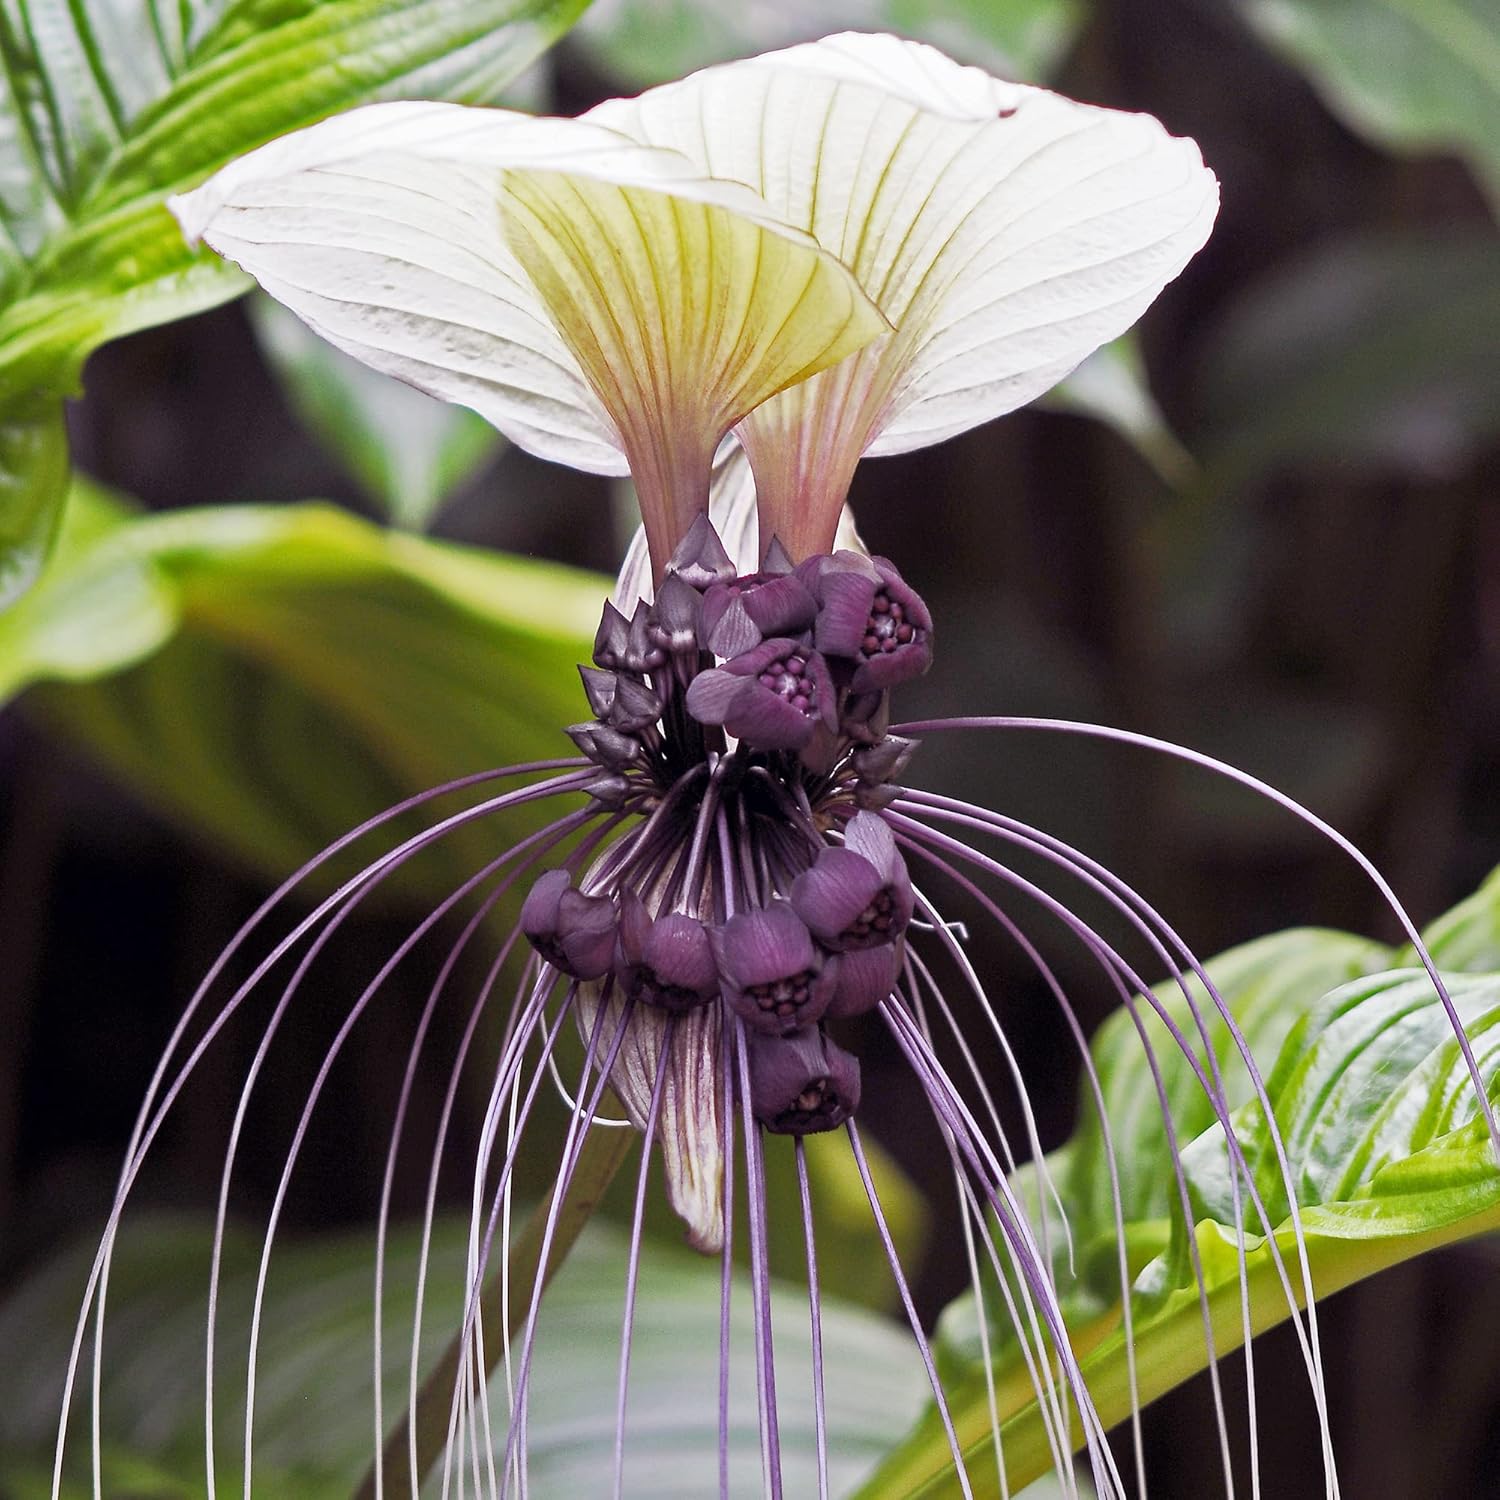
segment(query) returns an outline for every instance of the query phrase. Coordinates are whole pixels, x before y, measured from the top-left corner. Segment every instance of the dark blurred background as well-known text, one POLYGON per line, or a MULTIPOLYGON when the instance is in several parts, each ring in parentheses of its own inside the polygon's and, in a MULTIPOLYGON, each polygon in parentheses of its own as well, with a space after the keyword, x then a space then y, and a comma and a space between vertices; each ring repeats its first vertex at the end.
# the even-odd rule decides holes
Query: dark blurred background
MULTIPOLYGON (((1234 7, 1186 0, 1116 0, 1093 7, 1049 73, 1067 93, 1151 112, 1200 144, 1223 184, 1223 212, 1211 243, 1144 319, 1138 338, 1152 393, 1190 460, 1158 429, 1134 445, 1107 423, 1063 409, 1027 409, 928 452, 866 464, 852 498, 864 535, 925 593, 940 627, 938 664, 898 713, 1032 713, 1109 722, 1216 753, 1291 792, 1350 836, 1384 870, 1419 923, 1454 903, 1500 860, 1500 505, 1496 504, 1497 248, 1483 190, 1457 155, 1387 152, 1341 122, 1304 71, 1265 45, 1234 7)), ((0 720, 0 1278, 15 1277, 103 1213, 139 1097, 172 1024, 198 977, 271 884, 268 873, 102 767, 69 730, 65 686, 27 692, 0 720)), ((923 748, 923 779, 1024 817, 1080 845, 1143 888, 1203 955, 1279 927, 1310 921, 1395 940, 1394 920, 1350 861, 1266 805, 1128 749, 990 734, 923 748)), ((1474 1243, 1384 1275, 1329 1304, 1324 1332, 1347 1495, 1467 1500, 1494 1493, 1500 1454, 1500 1285, 1492 1243, 1474 1243)), ((79 467, 153 508, 322 497, 371 513, 362 492, 299 422, 238 304, 114 344, 94 356, 70 420, 79 467)), ((467 483, 430 526, 434 535, 613 571, 620 548, 608 486, 507 451, 467 483)), ((289 1215, 298 1228, 357 1222, 371 1214, 398 1053, 378 1028, 356 1040, 357 1060, 295 1185, 289 1215)), ((1060 1021, 1011 953, 995 949, 985 969, 1034 1090, 1047 1146, 1066 1138, 1074 1113, 1076 1065, 1060 1021)), ((1288 1498, 1323 1493, 1295 1346, 1283 1329, 1261 1353, 1263 1494, 1288 1498)), ((187 1101, 152 1187, 155 1202, 211 1204, 246 1040, 187 1101)), ((1154 1407, 1147 1427, 1158 1496, 1216 1493, 1219 1462, 1201 1381, 1154 1407)), ((612 71, 606 45, 565 43, 551 80, 564 113, 639 81, 612 71)), ((351 958, 390 948, 406 926, 388 910, 341 936, 351 958)), ((962 1265, 934 1251, 918 1287, 930 1315, 958 1290, 962 1265)), ((1112 1003, 1102 984, 1060 957, 1090 1023, 1112 1003)), ((930 1148, 872 1116, 869 1128, 914 1170, 930 1148)), ((265 1205, 280 1160, 246 1163, 245 1205, 265 1205)))

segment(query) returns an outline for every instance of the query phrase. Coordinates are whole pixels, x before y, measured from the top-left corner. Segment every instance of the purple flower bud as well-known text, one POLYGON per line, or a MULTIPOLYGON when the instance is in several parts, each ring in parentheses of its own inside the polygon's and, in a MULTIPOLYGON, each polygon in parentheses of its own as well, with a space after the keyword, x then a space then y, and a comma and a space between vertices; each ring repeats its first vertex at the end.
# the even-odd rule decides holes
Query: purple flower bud
MULTIPOLYGON (((908 872, 891 838, 888 849, 878 844, 879 835, 862 826, 855 840, 877 855, 875 859, 851 846, 823 849, 812 866, 797 877, 790 890, 790 904, 822 945, 839 953, 879 946, 898 938, 910 921, 914 903, 908 872)), ((876 814, 860 813, 850 823, 851 829, 861 818, 874 820, 889 835, 889 831, 876 814)))
POLYGON ((620 771, 638 761, 641 747, 638 740, 605 724, 591 721, 570 726, 565 731, 586 758, 609 771, 620 771))
POLYGON ((668 561, 667 575, 676 575, 696 590, 704 590, 717 583, 726 583, 735 576, 735 568, 706 512, 699 513, 668 561))
POLYGON ((629 625, 627 620, 611 602, 606 601, 594 643, 593 660, 601 669, 614 670, 622 665, 627 644, 629 625))
POLYGON ((863 1014, 873 1009, 890 995, 899 977, 904 956, 904 941, 898 941, 840 954, 830 965, 836 969, 834 990, 824 1019, 845 1019, 863 1014))
POLYGON ((596 804, 602 809, 615 810, 624 806, 632 790, 632 784, 626 777, 601 770, 587 785, 585 789, 596 804))
POLYGON ((792 559, 778 535, 773 534, 765 550, 760 569, 761 574, 775 576, 793 573, 794 567, 792 559))
POLYGON ((718 724, 754 748, 766 750, 800 750, 809 744, 819 723, 832 730, 836 724, 835 694, 824 658, 809 647, 789 639, 771 639, 717 668, 700 673, 689 687, 685 700, 689 713, 702 724, 718 724))
POLYGON ((740 912, 711 932, 713 950, 722 979, 724 999, 753 1029, 779 1035, 812 1024, 821 1016, 832 994, 833 973, 824 973, 823 958, 805 925, 787 904, 781 903, 740 912))
POLYGON ((819 651, 857 663, 850 687, 856 693, 879 691, 921 675, 930 667, 932 620, 924 603, 888 560, 877 557, 870 559, 877 575, 874 580, 856 569, 825 568, 818 576, 819 611, 814 638, 819 651))
POLYGON ((853 768, 862 782, 877 784, 895 780, 903 774, 920 742, 888 734, 876 744, 855 752, 852 757, 853 768))
POLYGON ((624 891, 614 967, 624 994, 680 1015, 713 999, 719 994, 718 974, 707 927, 700 921, 684 913, 666 912, 653 919, 635 891, 624 891))
POLYGON ((769 637, 803 632, 813 624, 817 611, 816 600, 795 574, 771 574, 764 571, 709 589, 703 598, 703 637, 709 648, 722 658, 732 658, 750 650, 769 637))
POLYGON ((698 649, 702 604, 702 596, 678 574, 668 573, 657 592, 651 608, 648 632, 653 643, 665 652, 681 655, 695 653, 698 649))
POLYGON ((543 959, 561 972, 582 980, 601 978, 610 969, 614 952, 617 922, 613 900, 603 896, 588 896, 571 888, 571 878, 566 870, 554 869, 537 878, 521 907, 520 928, 543 959))
POLYGON ((749 1063, 752 1111, 764 1128, 773 1133, 801 1135, 836 1129, 855 1113, 860 1099, 859 1061, 820 1033, 814 1026, 776 1039, 751 1034, 749 1041, 749 1063))
POLYGON ((581 677, 586 697, 593 712, 601 719, 607 716, 614 701, 616 688, 616 674, 611 671, 580 665, 578 669, 581 677))
POLYGON ((627 628, 627 639, 620 663, 626 670, 639 676, 654 671, 663 665, 666 659, 665 652, 652 640, 650 631, 651 607, 643 600, 638 600, 627 628))
POLYGON ((660 719, 663 709, 662 701, 654 691, 638 678, 623 674, 618 676, 613 700, 607 716, 609 726, 625 734, 635 734, 660 719))
MULTIPOLYGON (((885 736, 889 723, 889 694, 883 691, 859 693, 852 692, 846 696, 840 712, 840 730, 847 737, 857 743, 868 745, 877 743, 885 736)), ((838 662, 838 658, 832 658, 830 666, 837 662, 847 672, 847 664, 838 662)))

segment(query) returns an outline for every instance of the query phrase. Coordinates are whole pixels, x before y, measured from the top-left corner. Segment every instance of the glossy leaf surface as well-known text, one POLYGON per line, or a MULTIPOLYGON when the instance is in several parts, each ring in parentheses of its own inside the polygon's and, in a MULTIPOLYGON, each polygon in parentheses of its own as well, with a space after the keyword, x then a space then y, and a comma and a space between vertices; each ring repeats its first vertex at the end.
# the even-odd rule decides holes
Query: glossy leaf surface
MULTIPOLYGON (((163 199, 266 139, 368 100, 420 96, 487 100, 574 21, 588 0, 246 0, 172 5, 146 0, 24 0, 0 13, 0 155, 7 165, 0 186, 0 421, 24 421, 43 397, 76 393, 83 359, 105 340, 214 306, 245 289, 245 277, 210 253, 187 246, 163 199)), ((60 494, 45 456, 35 456, 27 481, 29 525, 18 525, 14 495, 0 499, 0 567, 16 594, 36 571, 39 541, 52 533, 60 494)), ((15 443, 7 443, 6 469, 18 458, 15 443)))
MULTIPOLYGON (((579 714, 576 662, 586 659, 606 581, 556 566, 388 532, 329 506, 203 508, 141 518, 81 483, 76 487, 62 547, 36 590, 0 619, 0 695, 48 680, 68 687, 38 687, 27 701, 155 804, 279 881, 324 844, 403 797, 471 771, 572 753, 559 728, 579 714)), ((445 872, 472 873, 501 829, 486 830, 445 872)))

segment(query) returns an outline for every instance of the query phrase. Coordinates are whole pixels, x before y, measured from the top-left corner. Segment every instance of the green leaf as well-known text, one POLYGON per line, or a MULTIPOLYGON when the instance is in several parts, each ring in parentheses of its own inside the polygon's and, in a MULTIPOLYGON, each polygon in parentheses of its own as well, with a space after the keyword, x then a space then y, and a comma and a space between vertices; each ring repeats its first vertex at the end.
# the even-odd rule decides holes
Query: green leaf
POLYGON ((1086 8, 1082 0, 1008 0, 1004 6, 985 0, 843 0, 813 8, 785 0, 748 6, 735 0, 597 0, 575 37, 615 78, 636 89, 675 79, 702 67, 814 39, 845 28, 893 32, 937 45, 961 60, 1006 77, 1029 80, 1043 78, 1060 59, 1080 25, 1086 8))
POLYGON ((1448 148, 1465 154, 1492 192, 1500 193, 1500 136, 1494 126, 1500 111, 1500 14, 1490 0, 1237 0, 1240 13, 1265 41, 1303 69, 1334 112, 1376 141, 1401 149, 1448 148))
MULTIPOLYGON (((1423 970, 1389 968, 1393 955, 1375 944, 1339 933, 1292 930, 1231 951, 1207 966, 1258 1057, 1278 1056, 1265 1082, 1290 1165, 1313 1282, 1319 1298, 1437 1245, 1500 1228, 1500 1170, 1450 1024, 1423 970)), ((1149 1401, 1207 1363, 1198 1292, 1153 1084, 1128 1018, 1116 1016, 1092 1044, 1116 1146, 1132 1293, 1135 1357, 1142 1401, 1149 1401)), ((1054 1255, 1060 1300, 1090 1392, 1107 1427, 1129 1416, 1130 1400, 1114 1223, 1099 1124, 1088 1101, 1079 1132, 1047 1162, 1071 1216, 1075 1273, 1061 1248, 1054 1255)), ((1180 1054, 1162 1050, 1162 1072, 1180 1143, 1216 1344, 1221 1355, 1242 1342, 1237 1230, 1223 1132, 1180 1054)), ((1500 973, 1460 973, 1459 966, 1484 961, 1500 947, 1500 903, 1494 878, 1482 893, 1435 923, 1430 932, 1492 1096, 1500 1075, 1500 973)), ((944 1313, 940 1351, 950 1383, 949 1400, 980 1496, 994 1493, 988 1398, 980 1364, 976 1306, 970 1295, 944 1313)), ((1231 1105, 1233 1128, 1272 1219, 1276 1243, 1296 1285, 1296 1234, 1266 1121, 1219 1022, 1211 1030, 1231 1105)), ((1012 1484, 1047 1471, 1052 1462, 1037 1402, 1014 1339, 992 1328, 1005 1457, 1012 1484)), ((958 1495, 943 1435, 931 1411, 859 1494, 867 1498, 958 1495)), ((1246 1253, 1251 1327, 1257 1333, 1289 1316, 1272 1253, 1247 1205, 1246 1253)), ((1029 1168, 1016 1181, 1024 1200, 1039 1202, 1036 1174, 1029 1168)), ((1186 1003, 1163 988, 1162 1001, 1181 1021, 1186 1003)), ((1158 1021, 1146 1024, 1154 1044, 1164 1037, 1158 1021)))
POLYGON ((61 401, 43 395, 0 408, 0 613, 32 586, 41 570, 56 531, 69 474, 67 440, 61 401))
MULTIPOLYGON (((347 1495, 369 1461, 371 1447, 373 1235, 365 1232, 288 1246, 274 1255, 258 1371, 255 1466, 257 1497, 347 1495)), ((144 1468, 202 1484, 202 1353, 208 1234, 198 1223, 155 1221, 125 1235, 115 1256, 104 1359, 103 1428, 106 1442, 144 1468)), ((717 1261, 651 1245, 642 1257, 631 1364, 626 1494, 697 1499, 716 1491, 720 1273, 717 1261)), ((583 1236, 543 1301, 529 1425, 530 1491, 540 1500, 603 1495, 611 1492, 618 1355, 626 1268, 624 1237, 591 1227, 583 1236)), ((824 1357, 838 1376, 827 1387, 832 1476, 836 1492, 845 1493, 919 1409, 926 1382, 908 1334, 882 1318, 824 1302, 824 1357)), ((73 1320, 93 1245, 40 1269, 0 1310, 0 1336, 10 1354, 0 1371, 0 1454, 37 1455, 50 1445, 73 1320)), ((260 1238, 235 1230, 227 1242, 219 1327, 219 1483, 237 1493, 248 1316, 260 1238)), ((815 1493, 812 1402, 805 1295, 782 1286, 772 1296, 787 1494, 815 1493)), ((750 1298, 742 1283, 733 1305, 730 1458, 733 1492, 751 1492, 761 1475, 750 1298)), ((387 1414, 403 1409, 418 1253, 414 1232, 394 1236, 387 1261, 383 1382, 387 1414)), ((464 1315, 466 1225, 439 1225, 427 1287, 422 1363, 431 1363, 464 1315)), ((86 1432, 75 1428, 76 1458, 86 1454, 86 1432)), ((494 1428, 503 1454, 504 1418, 494 1428)))
MULTIPOLYGON (((588 0, 209 0, 170 6, 151 0, 26 0, 0 9, 0 390, 0 420, 12 427, 36 421, 41 398, 75 394, 85 356, 105 340, 215 305, 245 290, 248 280, 210 253, 188 247, 164 203, 166 194, 192 186, 232 158, 282 133, 354 104, 399 96, 487 100, 569 26, 588 0)), ((35 472, 9 481, 31 498, 23 510, 10 496, 0 508, 0 568, 15 580, 34 573, 38 547, 55 527, 56 462, 38 452, 35 472)), ((24 447, 12 439, 3 458, 10 474, 24 447)))
POLYGON ((422 529, 447 497, 493 459, 503 441, 499 433, 473 411, 437 399, 374 370, 329 344, 273 299, 257 294, 249 303, 258 340, 300 419, 394 522, 410 529, 422 529))
POLYGON ((1352 465, 1409 473, 1420 479, 1445 478, 1474 460, 1500 432, 1500 416, 1493 398, 1493 355, 1500 338, 1500 257, 1489 233, 1362 238, 1333 243, 1254 285, 1244 294, 1216 332, 1205 359, 1201 399, 1208 431, 1202 445, 1207 493, 1224 492, 1256 474, 1292 465, 1333 467, 1346 475, 1352 465))
POLYGON ((1196 464, 1169 425, 1150 391, 1134 336, 1127 334, 1091 354, 1071 375, 1043 397, 1041 404, 1055 410, 1090 416, 1109 425, 1135 449, 1168 485, 1184 490, 1196 475, 1196 464))
MULTIPOLYGON (((208 508, 135 518, 94 489, 77 484, 78 519, 35 592, 0 620, 0 696, 33 682, 27 702, 161 808, 277 879, 357 822, 405 796, 467 772, 572 752, 560 729, 581 712, 575 665, 586 658, 607 580, 547 564, 391 533, 326 505, 208 508)), ((430 877, 472 873, 494 849, 494 829, 453 843, 452 860, 433 865, 430 877)), ((524 817, 507 828, 536 826, 524 817)))

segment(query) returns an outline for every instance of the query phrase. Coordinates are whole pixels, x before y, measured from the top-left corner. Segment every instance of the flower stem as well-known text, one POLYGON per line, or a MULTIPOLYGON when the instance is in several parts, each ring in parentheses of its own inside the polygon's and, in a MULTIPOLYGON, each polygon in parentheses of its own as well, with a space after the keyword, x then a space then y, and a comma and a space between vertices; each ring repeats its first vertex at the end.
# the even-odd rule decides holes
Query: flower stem
MULTIPOLYGON (((549 1285, 637 1139, 634 1130, 592 1129, 584 1138, 566 1197, 558 1213, 546 1266, 540 1266, 543 1239, 551 1204, 551 1193, 536 1205, 510 1251, 508 1271, 511 1286, 549 1285)), ((415 1407, 415 1442, 419 1474, 426 1475, 447 1443, 453 1390, 465 1355, 465 1339, 457 1332, 423 1383, 415 1407)), ((379 1492, 384 1500, 413 1500, 407 1457, 411 1441, 410 1416, 403 1416, 386 1440, 381 1461, 383 1476, 379 1492)), ((478 1317, 498 1326, 503 1316, 501 1290, 505 1278, 496 1270, 480 1293, 478 1317)), ((508 1333, 515 1334, 529 1307, 529 1298, 512 1298, 509 1306, 508 1333)), ((371 1467, 355 1493, 355 1500, 377 1500, 376 1466, 371 1467)), ((485 1344, 490 1370, 498 1363, 505 1341, 497 1339, 485 1344)))

